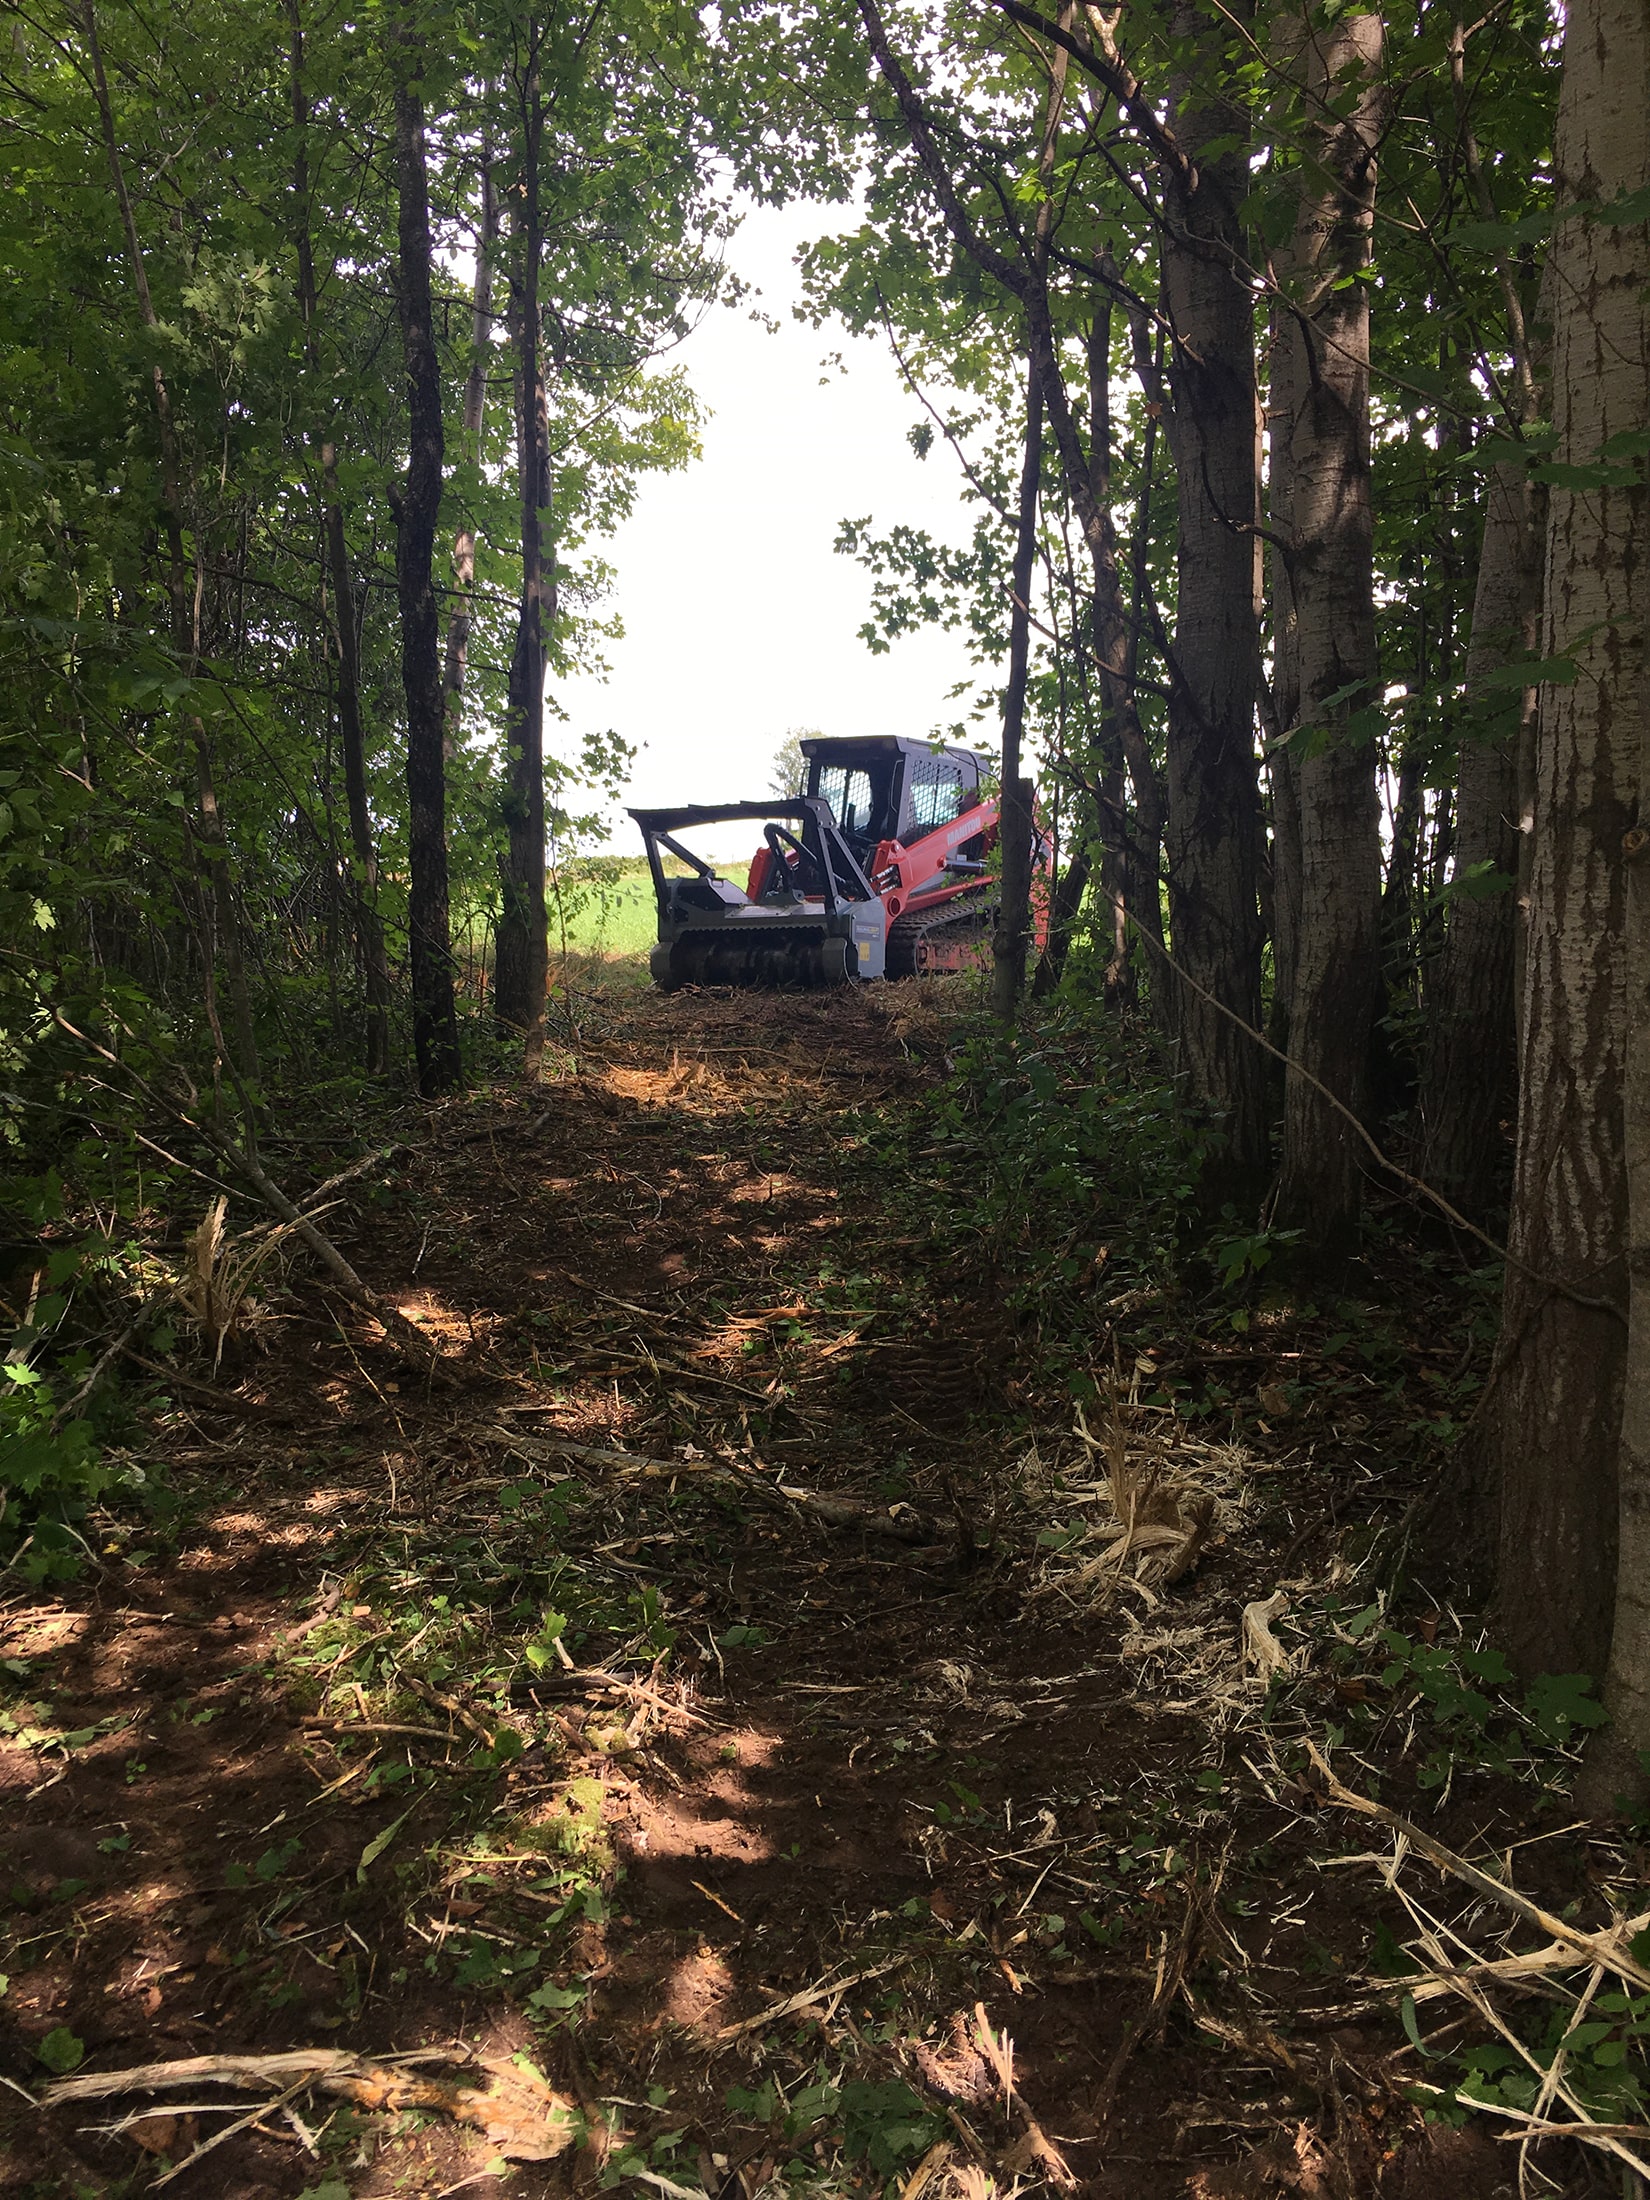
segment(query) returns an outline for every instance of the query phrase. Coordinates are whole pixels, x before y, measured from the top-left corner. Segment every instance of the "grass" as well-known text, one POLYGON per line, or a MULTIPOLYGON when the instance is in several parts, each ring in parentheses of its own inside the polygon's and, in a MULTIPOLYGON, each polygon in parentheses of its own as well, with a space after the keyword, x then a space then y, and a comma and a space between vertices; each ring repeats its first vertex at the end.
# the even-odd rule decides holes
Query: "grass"
POLYGON ((562 924, 568 949, 604 956, 645 955, 657 936, 657 914, 651 882, 644 869, 639 875, 623 876, 615 880, 573 880, 563 886, 559 910, 554 898, 551 905, 551 933, 553 950, 562 944, 562 924))
MULTIPOLYGON (((603 957, 644 957, 657 938, 657 910, 645 857, 603 857, 572 861, 559 874, 559 896, 553 881, 551 896, 551 951, 566 950, 603 957)), ((719 855, 716 859, 725 875, 742 884, 749 855, 719 855)), ((686 877, 686 867, 666 857, 666 870, 686 877)))

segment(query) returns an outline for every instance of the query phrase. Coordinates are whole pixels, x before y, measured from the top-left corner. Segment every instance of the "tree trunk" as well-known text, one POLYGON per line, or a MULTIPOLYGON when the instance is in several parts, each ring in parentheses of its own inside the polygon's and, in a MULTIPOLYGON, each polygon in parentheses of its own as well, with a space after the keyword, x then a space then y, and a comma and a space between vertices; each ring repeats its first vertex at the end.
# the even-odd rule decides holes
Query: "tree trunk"
MULTIPOLYGON (((1378 912, 1380 954, 1377 991, 1365 1077, 1366 1102, 1372 1115, 1387 1116, 1412 1108, 1415 1097, 1415 1066, 1403 1033, 1417 1002, 1418 945, 1417 912, 1423 896, 1422 864, 1425 815, 1425 760, 1418 743, 1412 741, 1398 758, 1385 867, 1378 912)), ((1393 771, 1391 745, 1380 759, 1383 780, 1393 771)), ((1425 669, 1417 668, 1416 687, 1425 691, 1425 669)))
MULTIPOLYGON (((352 853, 351 897, 365 990, 364 1066, 369 1076, 383 1076, 388 1070, 388 1014, 390 990, 382 921, 378 913, 376 851, 366 787, 365 745, 360 703, 359 650, 335 441, 322 430, 317 437, 321 465, 326 563, 331 585, 338 666, 338 725, 352 853)), ((304 330, 305 367, 313 378, 319 367, 315 327, 317 294, 310 221, 307 143, 310 114, 306 85, 300 0, 288 0, 290 88, 295 137, 293 188, 299 308, 304 330)))
MULTIPOLYGON (((1091 564, 1092 654, 1099 674, 1103 755, 1120 767, 1109 770, 1112 822, 1123 851, 1114 869, 1123 950, 1114 957, 1116 997, 1132 1000, 1135 990, 1127 938, 1131 920, 1147 945, 1152 1004, 1161 1030, 1172 1037, 1175 1014, 1173 980, 1164 960, 1161 874, 1166 798, 1138 712, 1135 683, 1138 624, 1123 596, 1111 507, 1112 423, 1110 396, 1111 314, 1109 300, 1098 303, 1087 337, 1089 444, 1084 454, 1057 366, 1044 290, 1039 301, 1043 376, 1054 366, 1054 382, 1045 381, 1069 495, 1077 509, 1091 564), (1135 800, 1132 821, 1123 814, 1124 769, 1135 800)), ((1136 544, 1137 555, 1144 555, 1145 534, 1136 544)))
POLYGON ((1464 682, 1468 717, 1459 751, 1454 832, 1454 892, 1448 901, 1444 942, 1429 976, 1426 1060, 1422 1088, 1422 1176, 1466 1213, 1484 1213, 1493 1197, 1501 1122, 1516 1106, 1514 1031, 1515 934, 1519 918, 1515 889, 1519 866, 1518 761, 1525 720, 1535 695, 1526 690, 1521 703, 1485 686, 1486 678, 1516 657, 1534 657, 1539 639, 1539 537, 1535 527, 1536 495, 1524 464, 1495 466, 1487 479, 1483 532, 1464 682))
MULTIPOLYGON (((980 236, 956 187, 921 100, 891 48, 877 0, 857 0, 871 52, 899 107, 913 149, 955 243, 990 277, 1021 302, 1025 314, 1029 357, 1035 361, 1065 481, 1093 569, 1093 646, 1109 740, 1113 729, 1126 757, 1137 803, 1131 871, 1141 890, 1130 913, 1150 948, 1154 1003, 1166 1030, 1173 1029, 1173 993, 1164 961, 1159 874, 1165 806, 1129 677, 1129 623, 1118 571, 1115 527, 1106 494, 1098 494, 1062 377, 1046 272, 1033 254, 1010 259, 980 236)), ((1090 341, 1091 388, 1096 368, 1096 345, 1090 341)))
MULTIPOLYGON (((1178 86, 1173 121, 1178 141, 1197 166, 1195 189, 1170 173, 1162 248, 1164 305, 1173 328, 1165 422, 1176 467, 1178 500, 1177 609, 1167 731, 1167 854, 1170 936, 1175 959, 1196 983, 1252 1027, 1261 1021, 1261 937, 1258 916, 1259 795, 1254 740, 1255 679, 1259 656, 1259 429, 1251 293, 1243 280, 1244 240, 1237 207, 1249 188, 1244 113, 1198 87, 1178 86), (1229 149, 1204 156, 1217 139, 1229 149)), ((1269 1164, 1265 1058, 1228 1016, 1187 987, 1177 1005, 1182 1070, 1192 1096, 1225 1133, 1223 1178, 1257 1183, 1269 1164)), ((1173 29, 1190 49, 1217 53, 1221 22, 1206 0, 1179 0, 1173 29)))
POLYGON ((344 513, 337 479, 336 446, 329 440, 321 446, 325 522, 339 661, 338 720, 352 855, 354 901, 365 988, 365 1067, 368 1075, 381 1076, 388 1073, 390 983, 383 924, 378 909, 378 866, 367 788, 365 739, 361 709, 359 650, 344 513))
MULTIPOLYGON (((993 1001, 996 1013, 1005 1023, 1014 1020, 1023 990, 1030 921, 1031 856, 1034 810, 1029 782, 1022 777, 1022 750, 1029 663, 1031 579, 1035 560, 1043 449, 1042 370, 1034 348, 1028 344, 1024 443, 1012 568, 1008 669, 1001 743, 1001 899, 994 939, 993 1001)), ((1067 56, 1058 48, 1052 53, 1038 170, 1044 187, 1035 222, 1033 255, 1036 271, 1046 280, 1053 202, 1049 189, 1064 104, 1067 56)), ((1069 31, 1076 0, 1062 0, 1059 21, 1069 31)))
MULTIPOLYGON (((492 265, 498 226, 490 151, 484 140, 480 164, 480 206, 475 238, 471 361, 465 387, 462 420, 466 451, 479 477, 484 460, 484 430, 488 376, 492 352, 492 265)), ((444 679, 444 715, 448 756, 455 751, 460 731, 469 642, 472 626, 476 536, 468 513, 455 536, 453 559, 456 591, 448 621, 444 679)))
POLYGON ((1355 1244, 1361 1199, 1360 1146, 1351 1126, 1314 1088, 1303 1069, 1348 1109, 1360 1108, 1378 980, 1380 865, 1374 741, 1365 716, 1378 700, 1368 406, 1369 292, 1360 274, 1369 262, 1375 183, 1375 152, 1383 110, 1381 18, 1350 12, 1322 30, 1305 17, 1283 20, 1283 56, 1307 95, 1309 155, 1292 247, 1285 259, 1272 406, 1274 445, 1284 445, 1289 484, 1290 528, 1285 565, 1299 694, 1293 776, 1298 796, 1300 921, 1289 1013, 1289 1052, 1299 1067, 1286 1071, 1283 1172, 1277 1202, 1278 1221, 1302 1230, 1311 1252, 1334 1260, 1355 1244))
MULTIPOLYGON (((198 813, 196 836, 214 920, 207 928, 202 951, 211 958, 213 932, 224 954, 236 1024, 241 1076, 256 1082, 260 1069, 231 874, 229 846, 216 790, 210 741, 199 715, 188 714, 195 757, 198 813)), ((165 373, 157 357, 150 371, 161 457, 162 515, 168 547, 169 624, 173 649, 181 665, 192 677, 199 663, 198 592, 192 609, 184 553, 184 509, 175 423, 165 373)), ((112 186, 120 214, 141 320, 148 331, 158 327, 142 248, 127 187, 98 32, 94 0, 83 0, 80 14, 112 186)), ((256 1129, 249 1116, 248 1136, 256 1129)), ((208 972, 208 1002, 213 992, 208 972)), ((222 1040, 213 1014, 214 1033, 222 1040)))
POLYGON ((1009 660, 1001 741, 1000 908, 994 936, 993 1007, 1003 1022, 1013 1022, 1024 986, 1030 912, 1032 811, 1028 782, 1022 776, 1022 743, 1029 664, 1029 600, 1035 551, 1042 454, 1042 404, 1039 372, 1033 362, 1027 373, 1025 438, 1019 494, 1010 615, 1009 660))
POLYGON ((496 949, 494 1012, 499 1025, 524 1039, 524 1069, 536 1076, 542 1058, 548 977, 543 725, 546 632, 554 613, 554 567, 545 550, 545 516, 552 499, 539 301, 542 244, 539 170, 543 117, 536 43, 531 43, 522 78, 523 180, 514 231, 517 245, 513 325, 521 524, 522 590, 508 686, 505 815, 508 839, 496 949))
POLYGON ((1488 1453, 1500 1486, 1498 1602, 1502 1637, 1524 1671, 1600 1670, 1608 1650, 1606 1701, 1613 1723, 1597 1738, 1581 1792, 1593 1809, 1646 1784, 1636 1753, 1650 1746, 1650 823, 1650 691, 1644 656, 1650 605, 1650 528, 1642 461, 1610 464, 1611 438, 1641 450, 1650 419, 1650 337, 1645 224, 1603 222, 1574 207, 1643 194, 1650 182, 1650 19, 1641 0, 1574 0, 1568 16, 1555 159, 1560 218, 1553 240, 1553 408, 1559 466, 1602 470, 1603 479, 1550 489, 1541 656, 1570 656, 1580 676, 1539 690, 1530 930, 1509 1270, 1488 1453))
POLYGON ((406 703, 410 882, 408 916, 414 1044, 420 1093, 435 1098, 461 1083, 450 929, 439 617, 431 569, 442 490, 444 442, 439 371, 433 330, 429 205, 422 101, 417 86, 419 70, 404 30, 396 36, 396 62, 408 73, 395 92, 395 142, 398 203, 398 301, 409 397, 409 463, 404 483, 391 501, 397 528, 397 585, 400 610, 402 677, 406 703))
POLYGON ((1282 309, 1275 301, 1268 347, 1270 458, 1268 489, 1273 542, 1269 551, 1272 665, 1269 702, 1265 708, 1271 840, 1270 890, 1273 987, 1268 1033, 1272 1045, 1287 1055, 1301 921, 1300 882, 1300 805, 1296 760, 1287 738, 1299 720, 1300 691, 1298 629, 1285 545, 1293 541, 1294 517, 1291 448, 1278 426, 1287 392, 1282 309))

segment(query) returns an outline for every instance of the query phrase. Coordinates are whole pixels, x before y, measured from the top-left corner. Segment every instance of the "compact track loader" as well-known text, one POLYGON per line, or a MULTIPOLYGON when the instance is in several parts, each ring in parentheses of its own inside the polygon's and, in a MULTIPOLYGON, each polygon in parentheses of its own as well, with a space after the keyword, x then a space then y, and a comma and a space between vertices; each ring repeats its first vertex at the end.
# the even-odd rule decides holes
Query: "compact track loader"
MULTIPOLYGON (((649 959, 654 982, 667 991, 684 985, 827 986, 862 979, 961 971, 987 956, 1000 893, 988 861, 999 831, 999 803, 981 792, 983 758, 974 752, 897 737, 819 739, 801 743, 807 766, 805 789, 792 798, 631 812, 643 835, 658 907, 658 940, 649 959), (740 888, 677 835, 739 820, 761 821, 763 838, 740 888)), ((1046 925, 1048 846, 1039 827, 1033 850, 1033 919, 1039 942, 1046 925)))

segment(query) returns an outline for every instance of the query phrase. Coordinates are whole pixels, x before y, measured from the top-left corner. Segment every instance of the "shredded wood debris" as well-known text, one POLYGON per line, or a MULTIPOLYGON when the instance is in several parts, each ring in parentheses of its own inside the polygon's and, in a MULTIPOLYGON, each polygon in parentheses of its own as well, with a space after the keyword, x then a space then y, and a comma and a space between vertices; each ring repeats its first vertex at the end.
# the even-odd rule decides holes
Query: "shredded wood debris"
POLYGON ((270 2095, 257 2114, 277 2108, 309 2087, 373 2111, 428 2110, 479 2129, 500 2154, 514 2161, 543 2161, 556 2158, 575 2143, 583 2124, 577 2104, 555 2091, 525 2058, 510 2061, 439 2050, 395 2058, 376 2058, 333 2049, 310 2048, 272 2054, 199 2056, 144 2064, 110 2072, 81 2072, 47 2085, 40 2101, 47 2108, 132 2093, 152 2093, 219 2084, 239 2091, 263 2091, 270 2095), (483 2071, 488 2082, 480 2087, 420 2074, 418 2063, 462 2066, 483 2071))

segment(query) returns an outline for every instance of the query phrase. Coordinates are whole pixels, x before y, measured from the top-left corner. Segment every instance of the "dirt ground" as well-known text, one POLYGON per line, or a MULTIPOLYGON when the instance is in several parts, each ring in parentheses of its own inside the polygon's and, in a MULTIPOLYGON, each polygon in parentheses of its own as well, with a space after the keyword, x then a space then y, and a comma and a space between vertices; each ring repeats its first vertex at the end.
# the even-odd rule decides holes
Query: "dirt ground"
MULTIPOLYGON (((159 1515, 110 1513, 94 1566, 62 1590, 12 1591, 0 1611, 1 2193, 270 2199, 628 2190, 690 2196, 1070 2190, 1129 2199, 1513 2193, 1517 2164, 1481 2125, 1426 2124, 1405 2093, 1422 2068, 1368 1951, 1391 1907, 1364 1824, 1334 1812, 1287 1770, 1289 1744, 1336 1712, 1327 1681, 1268 1723, 1239 1645, 1242 1608, 1331 1564, 1333 1429, 1304 1442, 1254 1403, 1277 1368, 1248 1354, 1244 1412, 1194 1428, 1144 1406, 1124 1310, 1096 1316, 1094 1355, 1117 1425, 1085 1444, 1027 1329, 878 1135, 944 1068, 942 1015, 914 986, 843 1000, 603 995, 541 1089, 499 1085, 399 1123, 396 1150, 337 1194, 323 1223, 360 1272, 436 1342, 444 1379, 426 1380, 283 1243, 233 1304, 220 1363, 187 1324, 157 1343, 129 1455, 168 1495, 159 1515), (1109 1440, 1140 1446, 1206 1510, 1193 1563, 1153 1595, 1116 1596, 1092 1553, 1109 1440), (308 2051, 307 2070, 233 2098, 208 2081, 38 2106, 51 2071, 81 2079, 149 2062, 308 2051)), ((1441 1819, 1455 1840, 1488 1839, 1495 1795, 1482 1783, 1441 1819)), ((339 1163, 270 1145, 294 1189, 339 1163)))

